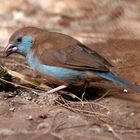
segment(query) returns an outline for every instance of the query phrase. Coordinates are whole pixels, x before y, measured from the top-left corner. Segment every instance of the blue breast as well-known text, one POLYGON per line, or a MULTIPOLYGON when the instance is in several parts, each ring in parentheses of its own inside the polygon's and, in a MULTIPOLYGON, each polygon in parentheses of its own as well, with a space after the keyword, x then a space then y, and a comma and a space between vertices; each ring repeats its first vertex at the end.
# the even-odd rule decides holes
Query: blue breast
POLYGON ((46 65, 42 64, 36 56, 33 55, 35 54, 29 54, 31 55, 27 55, 27 58, 26 56, 29 65, 34 69, 43 72, 41 73, 45 73, 47 75, 58 78, 59 79, 71 79, 75 78, 76 80, 76 78, 80 79, 84 79, 86 78, 85 75, 84 71, 81 71, 67 68, 55 66, 46 65))

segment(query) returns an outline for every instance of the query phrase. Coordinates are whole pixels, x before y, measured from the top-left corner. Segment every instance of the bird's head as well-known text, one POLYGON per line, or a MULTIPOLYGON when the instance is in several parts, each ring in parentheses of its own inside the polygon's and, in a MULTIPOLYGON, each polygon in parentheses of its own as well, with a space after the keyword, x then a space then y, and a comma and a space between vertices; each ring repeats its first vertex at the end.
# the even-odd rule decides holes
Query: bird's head
POLYGON ((26 56, 28 52, 29 52, 33 45, 35 38, 35 37, 41 30, 39 28, 31 27, 25 27, 20 29, 19 29, 14 33, 12 35, 9 40, 9 42, 5 49, 5 51, 4 51, 6 56, 8 56, 13 53, 18 53, 24 56, 26 56))
POLYGON ((23 55, 26 56, 32 45, 32 37, 28 35, 22 35, 24 36, 20 35, 17 35, 16 37, 9 41, 9 42, 5 49, 6 56, 8 56, 13 53, 18 53, 23 55))

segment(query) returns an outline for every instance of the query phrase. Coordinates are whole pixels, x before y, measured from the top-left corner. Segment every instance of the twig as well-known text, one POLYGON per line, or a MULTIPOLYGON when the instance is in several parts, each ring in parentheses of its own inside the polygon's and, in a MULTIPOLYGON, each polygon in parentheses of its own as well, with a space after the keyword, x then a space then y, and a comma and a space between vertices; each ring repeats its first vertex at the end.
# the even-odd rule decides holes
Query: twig
POLYGON ((84 113, 87 113, 91 115, 97 115, 106 117, 106 115, 96 112, 86 111, 88 110, 83 110, 75 108, 69 107, 71 106, 66 106, 66 105, 59 103, 61 102, 56 101, 56 103, 57 103, 63 107, 72 111, 76 111, 84 113))
POLYGON ((104 98, 107 94, 109 94, 110 91, 109 91, 104 94, 99 98, 95 100, 95 102, 99 101, 104 98))
MULTIPOLYGON (((97 105, 107 110, 110 110, 108 108, 103 105, 100 104, 96 102, 91 101, 93 102, 85 101, 81 101, 83 102, 83 106, 85 104, 90 104, 97 105)), ((74 102, 64 99, 71 104, 81 104, 81 102, 74 102)))
MULTIPOLYGON (((79 100, 82 106, 84 106, 84 104, 82 100, 77 96, 75 94, 69 93, 63 93, 62 91, 61 96, 63 94, 64 95, 71 96, 69 97, 75 98, 79 100)), ((67 99, 66 101, 68 101, 67 99)))
POLYGON ((137 130, 117 130, 117 132, 125 134, 123 133, 140 133, 140 129, 135 129, 137 130))
POLYGON ((35 89, 21 85, 8 81, 1 78, 0 79, 2 81, 8 83, 17 87, 21 87, 21 88, 29 90, 38 91, 39 92, 44 90, 39 89, 41 90, 39 90, 35 89))
POLYGON ((53 118, 52 123, 50 129, 50 131, 54 132, 58 129, 60 129, 58 128, 62 126, 66 123, 64 121, 62 124, 58 125, 55 127, 55 123, 58 116, 58 115, 62 113, 63 112, 58 112, 53 118))
POLYGON ((116 138, 119 140, 123 140, 122 139, 114 130, 109 124, 105 124, 103 125, 107 127, 109 132, 111 132, 114 136, 116 138))
POLYGON ((46 89, 50 89, 50 90, 45 93, 37 93, 38 95, 47 96, 45 95, 50 94, 61 90, 67 87, 66 85, 62 85, 52 89, 51 90, 50 87, 38 80, 34 78, 30 78, 30 77, 24 75, 14 71, 10 70, 9 69, 5 67, 4 69, 6 69, 8 73, 15 77, 17 77, 26 82, 35 86, 36 86, 46 89))

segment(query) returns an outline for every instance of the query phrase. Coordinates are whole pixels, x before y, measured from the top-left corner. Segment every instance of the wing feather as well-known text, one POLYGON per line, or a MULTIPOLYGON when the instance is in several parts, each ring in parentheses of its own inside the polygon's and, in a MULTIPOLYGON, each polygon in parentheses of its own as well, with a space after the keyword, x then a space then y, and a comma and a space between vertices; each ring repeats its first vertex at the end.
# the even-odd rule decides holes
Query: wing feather
POLYGON ((86 70, 94 70, 105 71, 109 71, 109 68, 111 65, 105 58, 101 56, 96 52, 91 49, 87 48, 86 46, 82 44, 78 41, 71 37, 60 33, 52 32, 46 32, 46 33, 39 36, 37 36, 41 38, 36 40, 35 41, 34 48, 33 46, 34 51, 39 58, 42 63, 47 65, 58 66, 75 69, 86 70))

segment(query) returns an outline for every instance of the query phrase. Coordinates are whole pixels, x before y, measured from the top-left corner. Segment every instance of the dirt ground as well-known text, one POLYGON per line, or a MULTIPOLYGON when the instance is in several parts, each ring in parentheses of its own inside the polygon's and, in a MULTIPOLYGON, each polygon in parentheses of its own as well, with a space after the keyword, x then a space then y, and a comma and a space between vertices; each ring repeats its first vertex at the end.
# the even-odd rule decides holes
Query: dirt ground
MULTIPOLYGON (((68 96, 60 95, 61 92, 49 95, 45 97, 36 95, 34 91, 35 87, 28 84, 18 79, 13 77, 13 82, 33 89, 25 89, 17 86, 8 91, 0 91, 0 140, 20 140, 24 139, 35 140, 73 140, 77 139, 84 140, 126 140, 140 140, 140 94, 128 89, 127 93, 123 92, 124 87, 122 87, 109 81, 103 81, 99 83, 91 83, 91 87, 85 91, 85 99, 83 102, 73 99, 68 96)), ((87 0, 89 1, 86 3, 72 0, 69 4, 69 0, 51 0, 41 1, 31 0, 19 0, 19 2, 13 3, 9 0, 0 2, 0 24, 0 39, 1 43, 0 54, 0 65, 29 76, 38 77, 27 65, 25 59, 18 55, 13 55, 8 58, 3 57, 3 48, 6 44, 11 33, 18 28, 24 26, 35 26, 68 34, 76 38, 108 59, 110 63, 114 66, 113 69, 115 71, 123 77, 140 86, 140 54, 140 41, 139 37, 140 33, 140 22, 139 24, 140 15, 138 15, 139 9, 139 0, 134 1, 104 0, 104 2, 87 0)), ((81 95, 84 91, 80 91, 81 95)), ((70 92, 64 92, 67 94, 70 92)))

